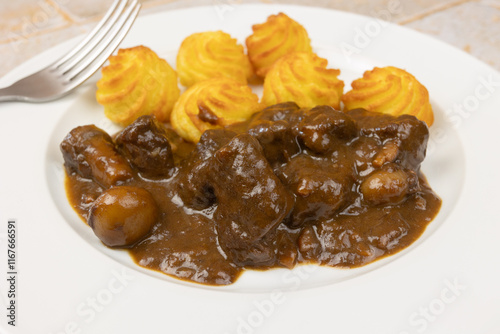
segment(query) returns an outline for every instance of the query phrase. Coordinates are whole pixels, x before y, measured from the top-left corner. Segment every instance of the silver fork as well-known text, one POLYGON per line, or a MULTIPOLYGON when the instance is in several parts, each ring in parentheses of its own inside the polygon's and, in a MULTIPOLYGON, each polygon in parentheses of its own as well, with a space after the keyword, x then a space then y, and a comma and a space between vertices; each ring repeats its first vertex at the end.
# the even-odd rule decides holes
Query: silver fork
POLYGON ((45 68, 16 82, 10 86, 0 90, 0 101, 47 102, 58 98, 68 93, 81 84, 100 68, 121 42, 128 32, 138 14, 141 5, 135 0, 115 0, 111 7, 106 13, 103 18, 93 30, 87 35, 83 41, 67 54, 52 64, 45 68))

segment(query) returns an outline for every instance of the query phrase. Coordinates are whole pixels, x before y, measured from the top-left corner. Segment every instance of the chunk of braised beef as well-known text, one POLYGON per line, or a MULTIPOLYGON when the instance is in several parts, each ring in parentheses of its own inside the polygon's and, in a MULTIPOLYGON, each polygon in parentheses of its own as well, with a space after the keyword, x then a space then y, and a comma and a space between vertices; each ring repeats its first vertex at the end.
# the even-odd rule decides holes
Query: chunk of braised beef
POLYGON ((378 223, 370 229, 370 235, 368 239, 371 244, 380 249, 386 250, 390 250, 399 244, 400 240, 408 234, 410 227, 406 220, 401 215, 399 212, 391 212, 381 211, 379 219, 377 221, 378 223))
POLYGON ((294 123, 300 122, 301 117, 301 113, 298 112, 302 109, 294 102, 284 102, 267 107, 261 111, 257 113, 252 116, 252 122, 256 121, 265 120, 273 122, 277 121, 284 120, 294 123))
POLYGON ((312 226, 307 226, 303 229, 302 229, 298 239, 298 248, 304 259, 308 260, 312 260, 317 259, 320 254, 322 250, 322 246, 318 238, 315 228, 312 226))
POLYGON ((329 106, 318 106, 308 111, 298 126, 300 132, 299 137, 307 148, 317 153, 322 154, 334 150, 337 145, 347 143, 357 135, 356 123, 348 115, 329 106))
MULTIPOLYGON (((373 260, 377 253, 382 254, 378 250, 371 246, 362 234, 359 228, 354 228, 354 221, 348 218, 343 220, 340 224, 334 220, 324 221, 316 225, 316 234, 320 244, 322 253, 320 263, 333 266, 358 266, 373 260)), ((373 224, 372 220, 365 222, 365 225, 373 224)))
POLYGON ((231 260, 236 264, 240 266, 251 267, 276 266, 276 265, 291 269, 296 265, 299 259, 299 254, 298 247, 295 240, 291 236, 285 229, 284 225, 280 224, 277 228, 271 231, 259 240, 244 248, 237 248, 230 250, 231 260))
POLYGON ((154 178, 171 176, 174 169, 174 163, 171 145, 169 142, 167 132, 161 123, 157 121, 155 117, 150 115, 146 115, 140 117, 118 134, 115 140, 118 148, 130 162, 143 176, 154 178))
POLYGON ((380 150, 380 146, 379 142, 376 138, 370 137, 366 137, 362 136, 357 138, 356 140, 351 143, 351 146, 353 154, 353 160, 356 171, 357 176, 361 178, 371 173, 376 168, 373 166, 373 162, 380 150))
POLYGON ((272 233, 277 227, 289 214, 293 207, 294 201, 293 195, 289 192, 276 176, 263 154, 261 146, 255 138, 247 134, 241 134, 232 139, 229 143, 215 153, 213 161, 213 186, 215 195, 217 199, 217 208, 214 214, 221 247, 230 252, 235 259, 247 259, 244 265, 249 265, 253 261, 262 261, 259 243, 268 233, 272 233), (259 256, 246 254, 250 252, 260 254, 259 256))
POLYGON ((222 247, 229 253, 232 262, 239 266, 252 267, 273 266, 276 262, 278 249, 275 244, 274 236, 276 231, 272 231, 262 238, 250 244, 240 247, 226 248, 223 244, 222 247))
POLYGON ((201 137, 200 140, 191 154, 190 158, 186 160, 184 167, 178 179, 178 184, 180 189, 179 194, 185 205, 197 210, 203 210, 215 204, 216 199, 213 188, 214 176, 217 172, 214 168, 212 159, 215 152, 229 142, 236 134, 235 132, 221 129, 206 130, 201 137))
POLYGON ((167 139, 170 144, 174 157, 174 162, 176 166, 178 166, 189 157, 191 153, 195 148, 195 144, 190 142, 185 141, 183 138, 178 135, 172 127, 170 123, 162 123, 163 129, 165 130, 165 134, 167 139))
POLYGON ((290 218, 286 221, 289 226, 294 228, 299 227, 308 222, 332 218, 335 214, 349 199, 350 191, 354 181, 352 166, 343 158, 339 158, 334 161, 327 159, 318 159, 305 154, 300 154, 295 157, 278 171, 279 176, 288 189, 294 193, 296 198, 295 205, 290 218))
POLYGON ((224 253, 220 252, 217 240, 217 234, 213 227, 211 218, 205 215, 196 213, 188 215, 180 208, 173 207, 168 215, 174 217, 181 217, 181 221, 167 220, 169 224, 158 224, 152 235, 134 246, 134 258, 140 265, 153 266, 158 270, 178 278, 203 283, 208 283, 220 285, 231 284, 238 275, 240 269, 228 260, 224 253))
POLYGON ((397 117, 389 115, 372 112, 362 109, 354 109, 347 112, 357 123, 360 135, 370 137, 376 137, 382 146, 391 140, 398 148, 397 156, 393 161, 404 167, 417 171, 421 163, 425 157, 427 144, 429 136, 429 131, 427 125, 412 115, 401 115, 397 117))
POLYGON ((205 131, 202 135, 194 150, 191 153, 190 157, 185 161, 189 164, 186 167, 192 166, 199 163, 207 160, 213 156, 216 151, 226 144, 233 138, 238 134, 234 131, 223 129, 211 129, 205 131))
POLYGON ((298 247, 296 242, 287 229, 285 225, 281 224, 278 227, 276 241, 277 255, 278 259, 277 260, 279 265, 286 268, 292 269, 296 264, 299 260, 299 256, 298 247))
POLYGON ((105 132, 94 125, 87 125, 74 128, 64 139, 60 146, 66 166, 69 172, 76 172, 81 176, 85 178, 92 179, 102 186, 107 188, 133 178, 133 172, 125 158, 118 153, 113 142, 111 137, 105 132))
POLYGON ((297 142, 297 125, 301 120, 303 116, 303 111, 298 105, 293 102, 288 102, 271 106, 254 115, 248 126, 248 133, 258 139, 259 142, 263 149, 264 155, 271 165, 287 162, 294 155, 300 152, 300 147, 297 142))
POLYGON ((296 265, 299 259, 299 252, 296 242, 289 233, 280 228, 285 225, 280 224, 277 229, 271 231, 259 240, 244 248, 230 250, 231 260, 236 264, 240 266, 251 267, 279 266, 291 269, 296 265))

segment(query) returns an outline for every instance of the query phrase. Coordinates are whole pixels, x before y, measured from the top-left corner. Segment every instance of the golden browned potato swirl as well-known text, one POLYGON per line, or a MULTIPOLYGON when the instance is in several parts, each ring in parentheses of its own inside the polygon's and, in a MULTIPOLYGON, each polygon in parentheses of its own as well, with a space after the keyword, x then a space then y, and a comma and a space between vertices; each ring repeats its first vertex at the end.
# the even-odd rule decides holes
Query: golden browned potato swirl
POLYGON ((180 78, 181 84, 188 87, 200 81, 221 76, 235 79, 245 84, 254 75, 252 67, 242 45, 238 44, 230 35, 221 31, 210 31, 208 32, 196 33, 189 36, 183 41, 178 52, 177 59, 177 70, 180 78))
POLYGON ((171 123, 175 131, 182 137, 191 142, 198 142, 202 133, 206 130, 223 127, 228 125, 245 121, 254 113, 261 109, 258 96, 252 92, 249 86, 233 79, 221 77, 198 82, 183 93, 175 105, 171 117, 171 123))
POLYGON ((268 106, 283 102, 292 101, 305 108, 312 108, 318 105, 328 105, 340 110, 340 103, 343 91, 344 83, 337 78, 341 71, 334 69, 327 69, 328 61, 312 53, 304 52, 297 52, 283 57, 278 60, 267 74, 264 82, 263 99, 264 104, 268 106))
POLYGON ((258 76, 264 77, 276 61, 283 56, 293 52, 312 52, 311 41, 305 28, 301 25, 283 13, 269 16, 265 23, 252 25, 253 33, 246 39, 246 43, 250 60, 258 76))
POLYGON ((102 77, 97 83, 98 89, 96 95, 97 101, 104 106, 105 115, 111 120, 123 126, 127 126, 140 116, 151 114, 155 115, 158 120, 163 122, 168 120, 173 107, 180 94, 177 82, 177 74, 165 60, 160 58, 149 48, 141 46, 120 50, 117 55, 109 57, 109 65, 102 69, 102 77))
POLYGON ((362 108, 372 111, 395 115, 408 114, 416 116, 420 120, 426 122, 428 126, 431 126, 434 120, 433 110, 429 100, 429 95, 427 89, 412 75, 404 70, 394 67, 390 67, 378 68, 376 66, 373 70, 364 72, 363 77, 352 82, 352 90, 348 92, 343 96, 342 100, 347 110, 362 108))

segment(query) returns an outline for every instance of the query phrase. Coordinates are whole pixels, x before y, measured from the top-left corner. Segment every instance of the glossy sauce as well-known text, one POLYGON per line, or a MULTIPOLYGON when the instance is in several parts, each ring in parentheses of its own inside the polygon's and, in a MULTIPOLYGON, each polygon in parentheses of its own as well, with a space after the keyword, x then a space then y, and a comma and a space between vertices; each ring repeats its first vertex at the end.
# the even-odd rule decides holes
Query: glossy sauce
MULTIPOLYGON (((233 284, 244 269, 291 268, 302 262, 341 267, 358 267, 402 250, 418 239, 439 211, 441 200, 431 189, 420 170, 428 135, 427 128, 413 118, 397 118, 361 111, 353 111, 344 116, 325 109, 302 110, 292 104, 282 104, 263 111, 246 124, 231 129, 207 132, 197 146, 172 144, 175 165, 166 177, 147 178, 133 167, 134 177, 116 184, 142 187, 152 194, 160 209, 160 217, 148 237, 127 249, 138 265, 185 280, 214 285, 233 284)), ((89 209, 106 187, 68 167, 66 186, 69 201, 81 217, 87 221, 89 209)))

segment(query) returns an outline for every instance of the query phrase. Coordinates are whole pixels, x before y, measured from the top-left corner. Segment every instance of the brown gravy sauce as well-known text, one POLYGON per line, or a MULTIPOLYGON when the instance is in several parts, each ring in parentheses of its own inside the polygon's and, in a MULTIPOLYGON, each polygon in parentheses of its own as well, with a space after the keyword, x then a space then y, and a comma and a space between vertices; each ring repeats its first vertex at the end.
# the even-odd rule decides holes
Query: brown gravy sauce
MULTIPOLYGON (((359 111, 348 114, 357 123, 357 134, 341 141, 337 148, 326 150, 302 139, 308 130, 321 131, 321 127, 314 128, 314 118, 309 124, 302 114, 295 121, 279 116, 300 130, 297 148, 263 146, 265 155, 278 150, 285 153, 282 158, 272 162, 272 168, 295 198, 294 208, 281 223, 264 237, 257 251, 242 260, 233 255, 220 243, 216 217, 218 206, 226 205, 228 212, 237 210, 243 214, 256 208, 245 208, 245 201, 238 198, 217 202, 205 208, 194 208, 184 203, 183 187, 179 187, 179 180, 189 171, 189 165, 181 162, 195 147, 190 145, 182 145, 174 151, 175 171, 167 178, 147 179, 135 170, 135 177, 121 184, 145 188, 149 191, 157 202, 161 212, 160 218, 146 238, 127 250, 138 265, 184 280, 213 285, 232 284, 245 269, 266 269, 274 267, 291 268, 300 263, 313 263, 335 267, 359 267, 402 250, 419 238, 440 209, 441 201, 432 190, 420 170, 420 161, 411 161, 428 139, 406 137, 401 131, 410 133, 416 126, 414 120, 399 122, 397 127, 373 126, 374 114, 359 111), (413 183, 418 185, 401 199, 377 202, 377 198, 367 201, 368 193, 363 193, 363 182, 379 170, 383 170, 391 164, 404 167, 405 175, 414 175, 413 183), (332 194, 342 193, 342 200, 331 210, 321 203, 321 188, 330 184, 329 175, 340 184, 349 187, 333 188, 332 194), (384 152, 393 149, 391 139, 399 138, 398 151, 384 152), (305 189, 313 189, 312 195, 301 193, 305 189), (343 181, 348 173, 349 181, 343 181), (313 182, 320 180, 320 186, 313 182)), ((66 189, 69 201, 81 218, 87 220, 92 203, 106 189, 95 181, 81 176, 75 171, 67 170, 66 189)), ((268 125, 269 115, 261 114, 244 127, 256 129, 256 125, 268 125)), ((286 105, 273 114, 288 109, 299 114, 304 112, 286 105)), ((380 116, 383 123, 395 122, 395 118, 380 116)), ((228 180, 227 187, 240 187, 228 180)))

